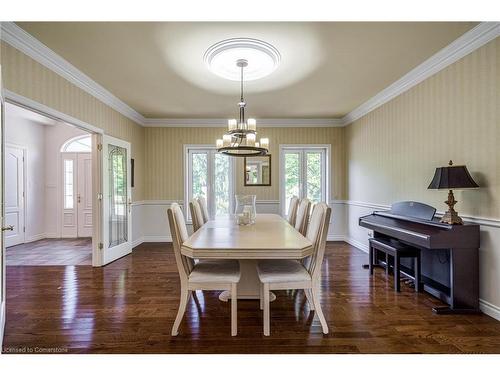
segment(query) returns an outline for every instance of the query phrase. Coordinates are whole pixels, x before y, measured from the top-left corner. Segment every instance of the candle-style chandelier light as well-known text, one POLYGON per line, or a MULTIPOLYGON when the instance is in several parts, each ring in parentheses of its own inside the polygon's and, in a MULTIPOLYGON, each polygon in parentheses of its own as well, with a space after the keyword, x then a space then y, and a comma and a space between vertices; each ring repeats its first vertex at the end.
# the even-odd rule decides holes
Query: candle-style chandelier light
POLYGON ((244 99, 243 87, 244 77, 244 68, 248 66, 248 61, 245 59, 238 59, 235 65, 241 69, 240 82, 240 88, 241 92, 239 105, 239 120, 233 119, 228 120, 228 131, 224 134, 222 139, 217 139, 216 144, 217 151, 230 156, 243 157, 262 156, 268 154, 269 144, 269 138, 261 138, 260 142, 256 142, 256 120, 252 118, 245 119, 245 111, 246 103, 244 99))

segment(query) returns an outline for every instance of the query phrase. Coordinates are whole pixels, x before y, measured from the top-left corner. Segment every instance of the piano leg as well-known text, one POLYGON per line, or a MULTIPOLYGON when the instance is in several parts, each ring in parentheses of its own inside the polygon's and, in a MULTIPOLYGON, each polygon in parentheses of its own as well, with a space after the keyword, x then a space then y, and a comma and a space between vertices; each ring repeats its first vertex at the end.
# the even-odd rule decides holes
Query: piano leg
POLYGON ((374 250, 372 246, 369 246, 369 254, 368 252, 369 260, 368 266, 370 274, 371 275, 373 275, 373 269, 374 259, 373 261, 374 255, 374 250))
POLYGON ((420 253, 419 251, 415 259, 414 274, 415 292, 420 292, 422 288, 421 287, 421 258, 420 253))
POLYGON ((394 284, 395 290, 396 292, 400 292, 400 259, 396 252, 396 254, 394 256, 394 263, 393 267, 394 275, 394 284))
POLYGON ((450 292, 451 302, 450 306, 433 308, 433 312, 440 314, 471 314, 480 313, 479 306, 479 286, 478 282, 479 278, 479 262, 477 249, 473 248, 455 248, 450 250, 450 292))

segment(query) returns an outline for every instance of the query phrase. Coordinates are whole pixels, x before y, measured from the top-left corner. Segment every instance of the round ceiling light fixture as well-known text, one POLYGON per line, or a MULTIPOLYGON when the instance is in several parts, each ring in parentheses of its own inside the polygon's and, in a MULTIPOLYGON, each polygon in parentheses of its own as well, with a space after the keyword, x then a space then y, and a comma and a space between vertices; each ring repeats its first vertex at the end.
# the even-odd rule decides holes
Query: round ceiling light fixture
POLYGON ((234 63, 239 60, 246 60, 248 64, 245 68, 245 80, 248 81, 260 79, 270 74, 276 69, 280 62, 281 56, 278 50, 270 44, 261 40, 249 38, 231 38, 219 42, 208 48, 204 55, 204 61, 208 68, 215 74, 229 80, 239 81, 241 77, 241 69, 234 63))

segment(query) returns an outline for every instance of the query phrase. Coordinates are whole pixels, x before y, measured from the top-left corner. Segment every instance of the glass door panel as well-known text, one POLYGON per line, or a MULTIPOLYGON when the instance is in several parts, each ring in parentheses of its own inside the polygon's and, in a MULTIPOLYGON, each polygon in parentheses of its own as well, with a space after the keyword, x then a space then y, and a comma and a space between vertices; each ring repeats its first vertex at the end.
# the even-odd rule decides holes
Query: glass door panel
POLYGON ((125 148, 110 144, 108 145, 109 161, 109 175, 109 219, 109 248, 119 245, 123 243, 127 242, 129 234, 128 231, 128 200, 129 200, 127 188, 127 151, 125 148))
POLYGON ((285 199, 284 204, 285 215, 288 215, 288 211, 290 202, 290 199, 294 196, 300 197, 301 165, 301 152, 289 152, 287 151, 284 156, 284 195, 285 199))
POLYGON ((321 152, 306 152, 306 177, 305 181, 306 187, 306 197, 314 204, 321 202, 323 199, 322 195, 323 177, 323 158, 321 152))

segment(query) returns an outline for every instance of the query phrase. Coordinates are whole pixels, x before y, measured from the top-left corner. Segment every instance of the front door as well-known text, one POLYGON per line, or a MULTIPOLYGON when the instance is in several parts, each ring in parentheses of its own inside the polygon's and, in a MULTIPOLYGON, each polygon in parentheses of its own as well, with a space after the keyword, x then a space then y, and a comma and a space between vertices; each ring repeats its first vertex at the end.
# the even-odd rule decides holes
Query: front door
POLYGON ((24 149, 12 146, 5 146, 5 179, 6 183, 5 190, 5 226, 13 226, 13 230, 5 232, 5 246, 8 247, 24 243, 25 239, 24 225, 25 227, 24 208, 24 149))
POLYGON ((104 135, 102 145, 103 206, 102 261, 102 266, 132 252, 132 241, 131 204, 132 200, 131 193, 131 181, 130 177, 131 159, 131 150, 130 143, 108 136, 104 135))
POLYGON ((93 230, 92 223, 92 153, 78 153, 77 160, 78 165, 77 170, 77 193, 78 237, 92 237, 93 230))

